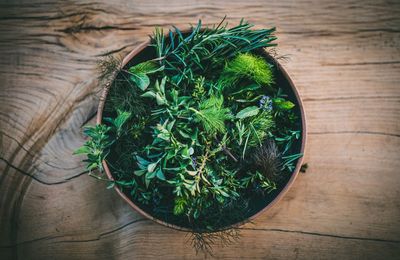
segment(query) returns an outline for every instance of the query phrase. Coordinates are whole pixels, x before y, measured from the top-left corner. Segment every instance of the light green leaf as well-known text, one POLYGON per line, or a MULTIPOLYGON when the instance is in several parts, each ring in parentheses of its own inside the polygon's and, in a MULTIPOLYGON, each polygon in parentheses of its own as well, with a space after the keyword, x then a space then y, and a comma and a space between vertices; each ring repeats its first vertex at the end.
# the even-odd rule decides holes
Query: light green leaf
POLYGON ((187 173, 192 176, 196 176, 198 172, 196 171, 192 171, 186 170, 187 173))
POLYGON ((148 179, 146 175, 145 182, 146 188, 148 188, 150 183, 151 179, 148 179))
POLYGON ((89 147, 85 146, 83 146, 79 148, 73 152, 74 155, 83 154, 88 154, 90 151, 89 147))
POLYGON ((164 69, 164 66, 160 67, 159 67, 157 63, 153 61, 145 61, 129 68, 129 71, 134 74, 140 73, 143 74, 149 74, 154 73, 160 71, 164 69))
POLYGON ((146 169, 142 169, 140 170, 135 170, 134 173, 135 175, 140 177, 141 176, 148 171, 146 169))
POLYGON ((279 109, 284 110, 288 110, 292 109, 295 105, 295 104, 282 98, 276 98, 274 99, 273 100, 274 106, 278 108, 279 109))
POLYGON ((138 74, 131 74, 130 78, 142 91, 146 90, 150 83, 150 81, 149 77, 145 74, 141 73, 136 73, 138 74))
POLYGON ((188 148, 189 147, 185 147, 181 152, 182 157, 185 158, 190 158, 190 152, 188 148))
POLYGON ((173 121, 167 124, 166 129, 169 131, 171 131, 176 121, 177 120, 173 120, 173 121))
POLYGON ((229 194, 228 194, 224 191, 220 189, 219 191, 222 196, 226 197, 230 197, 229 194))
POLYGON ((238 112, 236 116, 237 119, 242 119, 253 116, 257 115, 259 112, 259 108, 256 106, 251 106, 246 108, 245 108, 238 112))
POLYGON ((130 118, 131 114, 131 113, 126 111, 122 111, 118 110, 118 114, 117 118, 113 121, 114 124, 117 129, 120 129, 125 122, 130 118))
POLYGON ((158 105, 161 105, 165 104, 165 101, 158 93, 154 96, 156 97, 156 101, 158 105))
POLYGON ((158 163, 156 162, 157 163, 152 163, 148 165, 147 170, 149 173, 152 173, 155 169, 158 163))
POLYGON ((145 93, 140 96, 142 97, 151 98, 155 98, 156 96, 156 94, 152 91, 149 91, 145 92, 145 93))
POLYGON ((150 179, 149 180, 154 178, 156 176, 156 172, 154 171, 152 172, 147 172, 146 175, 146 179, 150 179))

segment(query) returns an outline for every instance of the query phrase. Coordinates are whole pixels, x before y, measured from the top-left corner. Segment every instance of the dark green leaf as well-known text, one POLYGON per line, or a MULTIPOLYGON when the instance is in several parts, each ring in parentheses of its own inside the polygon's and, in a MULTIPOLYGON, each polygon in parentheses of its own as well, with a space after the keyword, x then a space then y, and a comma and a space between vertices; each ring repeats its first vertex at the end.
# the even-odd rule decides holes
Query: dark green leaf
POLYGON ((161 180, 166 180, 164 174, 161 169, 162 168, 159 168, 156 173, 157 178, 161 180))

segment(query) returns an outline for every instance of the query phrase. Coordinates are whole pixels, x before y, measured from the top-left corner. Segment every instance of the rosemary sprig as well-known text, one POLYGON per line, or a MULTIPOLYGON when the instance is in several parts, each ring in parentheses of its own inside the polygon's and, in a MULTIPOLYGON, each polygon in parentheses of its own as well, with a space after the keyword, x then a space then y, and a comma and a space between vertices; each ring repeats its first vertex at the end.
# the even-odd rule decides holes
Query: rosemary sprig
POLYGON ((177 85, 183 80, 188 81, 193 81, 197 75, 207 73, 208 70, 216 65, 224 64, 225 60, 233 58, 239 53, 243 53, 250 52, 256 49, 274 46, 277 45, 273 42, 276 38, 273 34, 276 28, 255 30, 251 29, 254 25, 243 20, 236 26, 232 28, 227 28, 228 24, 223 21, 215 27, 204 27, 203 29, 201 19, 196 26, 191 28, 191 33, 187 35, 182 33, 178 28, 174 27, 174 31, 169 31, 169 38, 167 39, 164 34, 162 29, 157 28, 152 38, 152 45, 156 49, 157 55, 157 59, 161 66, 165 66, 166 72, 174 78, 177 85))

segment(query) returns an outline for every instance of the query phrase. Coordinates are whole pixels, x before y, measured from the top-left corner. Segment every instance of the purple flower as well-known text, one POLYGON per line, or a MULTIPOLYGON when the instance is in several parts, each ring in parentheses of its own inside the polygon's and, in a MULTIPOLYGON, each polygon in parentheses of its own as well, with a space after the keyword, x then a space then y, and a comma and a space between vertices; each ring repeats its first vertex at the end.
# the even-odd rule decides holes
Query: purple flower
POLYGON ((192 163, 192 164, 195 169, 197 165, 197 161, 196 157, 192 156, 191 155, 192 163))
POLYGON ((259 101, 259 108, 264 110, 267 111, 271 111, 273 109, 272 104, 272 100, 269 96, 263 95, 261 99, 259 101))

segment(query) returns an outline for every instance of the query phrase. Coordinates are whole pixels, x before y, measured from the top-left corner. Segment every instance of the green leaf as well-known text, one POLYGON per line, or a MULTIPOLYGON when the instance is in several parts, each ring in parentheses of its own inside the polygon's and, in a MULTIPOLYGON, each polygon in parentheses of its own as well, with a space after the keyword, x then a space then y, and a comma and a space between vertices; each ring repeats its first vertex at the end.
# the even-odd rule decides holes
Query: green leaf
POLYGON ((157 163, 152 163, 147 166, 147 171, 150 173, 152 173, 155 169, 158 163, 156 162, 157 163))
POLYGON ((143 158, 137 155, 136 158, 139 164, 146 166, 150 164, 150 162, 143 158))
POLYGON ((166 179, 163 172, 162 172, 161 168, 159 168, 156 173, 156 177, 161 180, 166 180, 166 179))
POLYGON ((154 73, 160 71, 164 69, 164 66, 160 67, 159 67, 157 63, 153 61, 145 61, 129 68, 129 72, 133 73, 134 74, 149 74, 154 73))
POLYGON ((224 191, 221 189, 219 191, 222 196, 226 197, 230 197, 229 194, 228 194, 224 191))
POLYGON ((145 181, 146 188, 148 188, 151 181, 151 179, 148 179, 146 176, 145 181))
POLYGON ((155 98, 156 96, 156 94, 152 91, 149 91, 145 92, 145 93, 140 96, 142 97, 151 98, 155 98))
POLYGON ((150 179, 149 180, 154 178, 156 176, 156 172, 154 171, 152 172, 147 172, 146 175, 146 179, 150 179))
POLYGON ((198 219, 198 218, 200 215, 200 211, 197 209, 196 208, 193 215, 194 219, 198 219))
POLYGON ((164 94, 165 94, 165 88, 167 77, 165 77, 167 76, 163 77, 159 86, 160 92, 164 94))
POLYGON ((114 126, 118 129, 120 129, 125 122, 130 118, 131 114, 131 113, 126 111, 122 111, 118 110, 118 114, 117 118, 113 121, 114 126))
POLYGON ((183 131, 178 129, 179 134, 183 137, 189 139, 191 139, 191 136, 183 131))
POLYGON ((75 155, 82 154, 86 154, 90 153, 90 148, 87 146, 85 145, 80 147, 72 153, 75 155))
POLYGON ((189 152, 187 147, 185 147, 181 152, 182 157, 187 158, 189 157, 189 152))
POLYGON ((256 106, 251 106, 246 108, 245 108, 238 112, 236 116, 237 119, 242 119, 253 116, 257 115, 259 112, 259 108, 256 106))
POLYGON ((196 176, 198 172, 196 171, 192 171, 186 170, 187 173, 192 176, 196 176))
POLYGON ((149 77, 145 74, 141 73, 136 73, 138 74, 131 74, 130 78, 142 91, 146 90, 150 83, 150 81, 149 77))
POLYGON ((158 105, 164 105, 165 104, 165 100, 157 93, 155 96, 157 104, 158 105))
POLYGON ((168 160, 176 156, 176 150, 171 150, 167 153, 166 160, 168 160))
POLYGON ((288 110, 292 109, 295 105, 295 104, 282 98, 274 98, 273 100, 274 106, 278 108, 279 109, 284 110, 288 110))
POLYGON ((140 170, 135 170, 134 173, 135 175, 140 177, 141 176, 148 171, 146 170, 148 169, 142 169, 140 170))
POLYGON ((87 166, 88 171, 89 170, 92 170, 98 167, 100 165, 98 163, 94 162, 90 164, 87 166))

